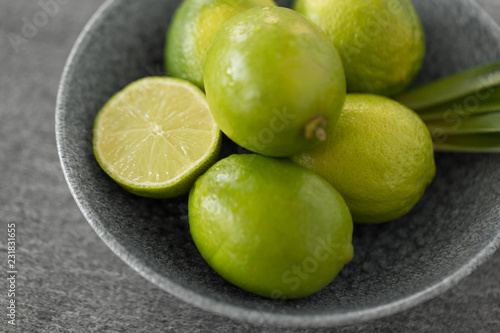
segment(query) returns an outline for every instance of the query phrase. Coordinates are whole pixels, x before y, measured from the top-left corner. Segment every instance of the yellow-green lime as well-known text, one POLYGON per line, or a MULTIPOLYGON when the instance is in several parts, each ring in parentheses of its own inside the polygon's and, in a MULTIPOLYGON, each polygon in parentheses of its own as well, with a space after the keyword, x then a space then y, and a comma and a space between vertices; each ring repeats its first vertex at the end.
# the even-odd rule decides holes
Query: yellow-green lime
POLYGON ((171 197, 187 193, 198 176, 208 169, 217 159, 220 148, 221 132, 212 117, 203 92, 191 83, 178 79, 153 77, 140 80, 131 84, 111 98, 98 114, 95 121, 93 143, 95 157, 100 165, 109 176, 128 191, 138 195, 155 198, 171 197))
POLYGON ((254 155, 232 155, 218 162, 196 181, 189 195, 189 220, 191 235, 202 256, 213 269, 231 283, 253 293, 269 298, 296 298, 308 296, 320 290, 330 283, 353 255, 352 237, 353 225, 350 213, 342 197, 334 188, 318 175, 289 161, 254 155))
POLYGON ((165 62, 167 71, 169 75, 187 80, 204 90, 203 75, 203 64, 207 50, 214 36, 224 22, 233 16, 255 6, 271 6, 275 5, 274 0, 184 0, 177 10, 174 15, 168 32, 165 53, 165 62))
POLYGON ((207 52, 205 63, 205 87, 210 109, 222 131, 232 140, 244 148, 264 155, 276 157, 287 157, 313 147, 330 134, 341 112, 346 92, 344 71, 340 57, 332 43, 320 29, 302 15, 290 9, 281 7, 259 7, 250 9, 233 17, 223 25, 214 38, 207 52))
POLYGON ((326 141, 312 150, 293 157, 293 161, 314 171, 323 177, 341 193, 350 209, 354 221, 360 223, 380 223, 396 219, 407 213, 421 198, 426 188, 434 178, 435 172, 433 145, 430 134, 425 125, 418 115, 404 106, 388 98, 369 94, 348 94, 343 111, 332 136, 326 141))
POLYGON ((375 93, 389 96, 394 95, 404 90, 417 74, 422 64, 425 51, 424 34, 420 20, 410 0, 296 0, 295 9, 303 14, 319 26, 334 42, 341 55, 345 67, 347 82, 347 88, 349 92, 375 93))

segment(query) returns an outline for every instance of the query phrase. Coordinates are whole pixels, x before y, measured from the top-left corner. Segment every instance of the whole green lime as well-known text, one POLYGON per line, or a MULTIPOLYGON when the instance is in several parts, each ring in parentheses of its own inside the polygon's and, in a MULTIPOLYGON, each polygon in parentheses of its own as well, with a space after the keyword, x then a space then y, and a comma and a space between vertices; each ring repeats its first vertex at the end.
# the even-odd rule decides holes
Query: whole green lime
POLYGON ((312 172, 286 160, 275 159, 258 155, 232 155, 215 164, 209 171, 197 180, 190 193, 189 202, 189 220, 192 237, 200 253, 210 266, 224 278, 238 287, 259 295, 272 298, 296 298, 308 296, 320 290, 330 283, 342 268, 353 256, 352 238, 353 226, 349 211, 343 199, 337 191, 323 179, 312 172))
POLYGON ((343 112, 333 134, 328 140, 312 150, 295 156, 292 160, 314 171, 323 177, 341 193, 350 209, 355 223, 380 223, 396 219, 407 213, 421 198, 426 188, 434 178, 435 172, 433 145, 430 134, 425 125, 416 113, 389 98, 366 94, 348 94, 343 112))
POLYGON ((425 51, 424 33, 418 16, 410 0, 337 0, 333 1, 315 0, 296 0, 295 9, 303 14, 323 29, 335 44, 341 55, 345 68, 348 91, 380 94, 389 96, 394 95, 404 90, 415 77, 422 65, 425 51))
POLYGON ((214 38, 207 53, 204 70, 205 76, 205 89, 212 114, 224 133, 235 142, 246 149, 265 155, 277 157, 291 156, 316 145, 330 133, 339 117, 346 94, 345 77, 341 60, 333 45, 319 29, 302 15, 288 8, 276 7, 262 7, 250 9, 233 17, 224 24, 214 38))
POLYGON ((224 22, 233 16, 255 6, 271 6, 275 5, 274 0, 184 0, 174 15, 168 32, 165 53, 165 63, 167 71, 169 75, 187 80, 197 85, 199 88, 204 89, 203 78, 203 64, 207 50, 214 36, 224 22))

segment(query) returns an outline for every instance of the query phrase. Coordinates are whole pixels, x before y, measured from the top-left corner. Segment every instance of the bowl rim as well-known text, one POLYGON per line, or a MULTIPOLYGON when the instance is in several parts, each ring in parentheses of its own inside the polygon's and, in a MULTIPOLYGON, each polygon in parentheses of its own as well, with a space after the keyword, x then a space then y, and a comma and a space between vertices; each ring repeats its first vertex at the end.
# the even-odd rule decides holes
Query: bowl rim
MULTIPOLYGON (((417 289, 410 295, 402 296, 386 303, 369 306, 365 306, 361 309, 327 314, 291 314, 269 313, 231 304, 205 296, 164 277, 158 272, 144 264, 141 260, 127 251, 104 227, 89 205, 84 200, 81 193, 77 188, 65 149, 65 137, 68 132, 65 126, 64 119, 66 112, 65 106, 68 96, 67 88, 73 77, 74 68, 82 55, 82 51, 90 42, 93 37, 92 31, 107 18, 108 14, 121 4, 121 0, 106 0, 98 9, 84 27, 73 46, 64 67, 58 89, 55 117, 56 144, 59 157, 64 176, 73 197, 83 215, 94 230, 104 242, 115 254, 147 280, 181 300, 212 313, 256 324, 267 324, 288 327, 327 327, 348 325, 380 318, 398 313, 413 307, 430 299, 446 291, 470 274, 481 264, 487 260, 500 246, 500 231, 490 243, 479 251, 467 262, 439 280, 433 281, 431 285, 422 289, 417 289)), ((477 8, 482 22, 487 24, 500 35, 500 28, 487 12, 474 1, 470 1, 471 5, 477 8)))

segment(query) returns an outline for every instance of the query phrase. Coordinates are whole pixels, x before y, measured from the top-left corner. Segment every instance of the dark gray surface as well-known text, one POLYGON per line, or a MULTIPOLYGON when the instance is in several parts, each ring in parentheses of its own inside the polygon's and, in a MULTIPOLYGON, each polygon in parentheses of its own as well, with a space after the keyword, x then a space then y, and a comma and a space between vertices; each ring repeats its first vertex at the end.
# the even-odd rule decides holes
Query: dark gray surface
MULTIPOLYGON (((437 177, 415 210, 395 223, 377 226, 356 226, 353 238, 356 255, 330 285, 320 292, 307 298, 285 302, 273 302, 245 292, 226 282, 203 261, 190 237, 181 206, 187 202, 181 199, 159 201, 143 199, 128 194, 107 177, 95 161, 91 140, 95 116, 101 107, 113 94, 129 83, 145 75, 145 67, 155 68, 162 62, 162 46, 170 15, 179 2, 174 0, 116 0, 102 11, 85 33, 72 56, 61 87, 56 122, 58 143, 66 177, 77 203, 91 225, 115 253, 149 280, 179 298, 214 312, 255 323, 275 323, 308 327, 352 323, 380 317, 406 309, 442 292, 476 267, 485 255, 491 254, 500 243, 498 192, 500 155, 469 155, 441 154, 437 155, 437 177)), ((415 3, 426 33, 427 45, 426 60, 417 81, 426 81, 470 67, 500 59, 500 30, 480 8, 466 0, 420 0, 415 3)))
MULTIPOLYGON (((15 52, 5 37, 6 32, 20 33, 23 17, 29 17, 41 9, 35 1, 6 0, 0 4, 1 43, 0 50, 1 69, 0 86, 0 166, 4 172, 0 179, 0 217, 3 230, 9 222, 16 222, 18 231, 18 300, 19 332, 89 332, 223 331, 309 331, 255 326, 230 320, 201 311, 174 298, 143 279, 110 251, 89 226, 75 205, 62 176, 55 148, 53 112, 58 81, 64 62, 79 31, 90 15, 102 1, 70 1, 32 38, 15 52)), ((317 331, 359 332, 399 332, 413 330, 441 332, 461 331, 492 332, 500 328, 500 256, 498 252, 470 276, 446 293, 424 304, 397 315, 349 327, 317 331)), ((5 248, 5 239, 1 238, 0 243, 5 248)), ((7 323, 3 319, 0 329, 7 323)))

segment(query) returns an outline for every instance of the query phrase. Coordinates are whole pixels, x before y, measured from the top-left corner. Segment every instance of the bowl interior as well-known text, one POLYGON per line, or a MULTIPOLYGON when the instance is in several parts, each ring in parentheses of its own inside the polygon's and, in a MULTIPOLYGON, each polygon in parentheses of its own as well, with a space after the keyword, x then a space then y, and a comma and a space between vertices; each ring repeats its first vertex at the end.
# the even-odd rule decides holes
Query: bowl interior
MULTIPOLYGON (((245 292, 224 281, 201 258, 189 234, 186 197, 167 200, 150 200, 130 195, 113 182, 99 167, 92 153, 92 129, 95 115, 111 96, 129 83, 144 76, 164 75, 163 62, 164 36, 171 16, 180 1, 154 0, 116 0, 107 2, 85 29, 69 60, 61 86, 57 114, 57 131, 58 147, 67 181, 79 206, 91 225, 116 254, 152 282, 182 299, 206 309, 237 318, 270 323, 302 325, 328 325, 348 323, 382 316, 407 308, 443 291, 468 273, 498 247, 500 231, 498 197, 500 193, 500 155, 436 154, 437 176, 421 202, 406 216, 395 222, 377 226, 356 226, 354 236, 355 258, 326 289, 308 298, 291 301, 272 301, 245 292)), ((500 59, 500 30, 475 3, 465 0, 419 0, 414 3, 423 23, 427 38, 427 54, 423 69, 416 81, 421 83, 480 64, 500 59)))

